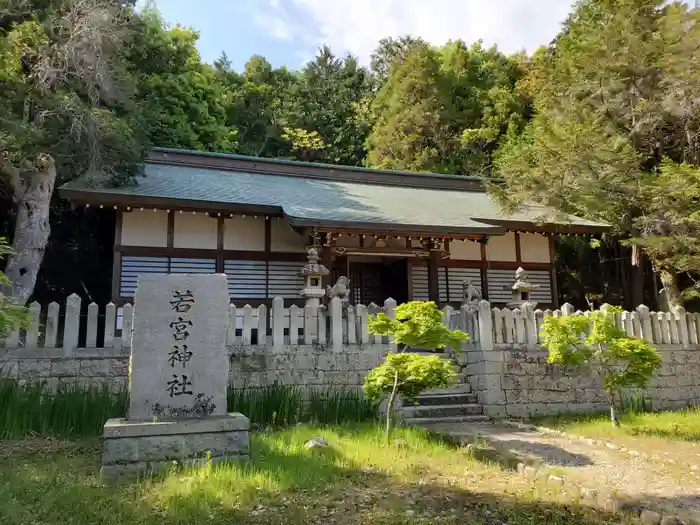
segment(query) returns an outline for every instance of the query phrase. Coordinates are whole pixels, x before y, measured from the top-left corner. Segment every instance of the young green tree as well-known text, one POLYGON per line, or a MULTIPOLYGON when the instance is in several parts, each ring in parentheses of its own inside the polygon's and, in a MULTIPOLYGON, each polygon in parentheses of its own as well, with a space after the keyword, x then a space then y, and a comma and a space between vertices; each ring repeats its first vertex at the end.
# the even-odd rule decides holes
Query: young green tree
POLYGON ((606 306, 600 310, 591 311, 588 316, 578 314, 559 317, 548 317, 541 328, 542 345, 549 350, 549 363, 574 367, 589 366, 602 374, 604 388, 609 400, 612 426, 619 426, 617 403, 622 388, 645 388, 654 372, 662 363, 658 352, 642 339, 627 336, 625 332, 616 326, 615 316, 622 312, 621 308, 606 306))
MULTIPOLYGON (((394 407, 397 396, 400 395, 409 400, 413 399, 426 389, 449 387, 454 381, 455 375, 450 363, 437 356, 428 356, 403 352, 401 353, 389 353, 382 364, 370 371, 365 379, 363 389, 368 399, 378 401, 384 395, 389 394, 386 416, 386 433, 387 443, 390 438, 394 419, 394 407)), ((449 330, 443 322, 443 315, 434 302, 411 301, 398 306, 395 311, 395 319, 391 319, 385 314, 381 313, 369 321, 369 331, 378 335, 391 335, 396 343, 403 346, 422 348, 443 348, 450 345, 453 349, 459 349, 461 344, 469 338, 467 333, 449 330)))

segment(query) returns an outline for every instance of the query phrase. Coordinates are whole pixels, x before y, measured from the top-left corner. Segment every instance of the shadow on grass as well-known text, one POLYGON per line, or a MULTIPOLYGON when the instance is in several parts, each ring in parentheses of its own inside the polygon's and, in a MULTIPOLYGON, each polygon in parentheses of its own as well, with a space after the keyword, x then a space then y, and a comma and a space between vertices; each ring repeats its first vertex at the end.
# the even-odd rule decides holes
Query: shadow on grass
MULTIPOLYGON (((518 430, 508 427, 493 425, 482 427, 461 426, 459 431, 445 432, 441 433, 436 430, 429 432, 430 439, 437 443, 449 443, 456 446, 465 446, 469 448, 474 458, 480 461, 494 462, 509 470, 515 470, 519 462, 533 462, 564 466, 586 466, 594 464, 589 457, 582 454, 572 453, 560 447, 555 445, 527 440, 527 435, 531 432, 518 430), (498 436, 502 434, 510 435, 514 434, 523 435, 523 439, 503 439, 498 436)), ((538 435, 535 431, 532 435, 538 435)))
POLYGON ((409 481, 354 464, 340 449, 301 450, 298 444, 289 443, 287 449, 278 442, 255 439, 252 462, 223 465, 139 481, 132 480, 117 486, 103 486, 98 482, 99 454, 78 449, 73 457, 20 458, 0 464, 0 522, 4 525, 25 525, 29 523, 54 523, 122 525, 133 524, 145 525, 260 524, 370 523, 391 525, 424 523, 454 525, 466 523, 489 525, 515 524, 574 525, 626 523, 626 518, 571 501, 560 503, 537 500, 531 495, 492 493, 478 486, 470 490, 444 484, 438 479, 409 481))

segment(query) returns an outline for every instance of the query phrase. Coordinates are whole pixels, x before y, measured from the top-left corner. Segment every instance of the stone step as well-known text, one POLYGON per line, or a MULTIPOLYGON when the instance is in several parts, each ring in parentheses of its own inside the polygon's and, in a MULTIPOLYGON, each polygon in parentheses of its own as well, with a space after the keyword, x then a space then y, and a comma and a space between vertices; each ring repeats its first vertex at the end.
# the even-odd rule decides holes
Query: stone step
POLYGON ((424 391, 421 395, 421 397, 427 396, 440 395, 453 395, 468 394, 472 393, 472 389, 469 383, 463 382, 465 383, 457 383, 452 386, 447 388, 443 388, 429 389, 424 391))
POLYGON ((469 393, 449 393, 445 394, 441 393, 440 394, 424 395, 418 396, 413 403, 409 403, 405 406, 425 406, 448 405, 457 405, 464 404, 468 405, 477 404, 477 395, 469 393))
POLYGON ((489 421, 488 417, 484 415, 461 415, 463 416, 439 417, 422 417, 416 418, 412 417, 403 419, 404 424, 416 426, 446 423, 462 423, 473 422, 471 423, 489 421))
POLYGON ((411 418, 423 418, 428 417, 433 418, 472 415, 479 415, 483 413, 483 409, 481 405, 473 404, 458 404, 454 405, 409 406, 403 407, 404 417, 411 418))

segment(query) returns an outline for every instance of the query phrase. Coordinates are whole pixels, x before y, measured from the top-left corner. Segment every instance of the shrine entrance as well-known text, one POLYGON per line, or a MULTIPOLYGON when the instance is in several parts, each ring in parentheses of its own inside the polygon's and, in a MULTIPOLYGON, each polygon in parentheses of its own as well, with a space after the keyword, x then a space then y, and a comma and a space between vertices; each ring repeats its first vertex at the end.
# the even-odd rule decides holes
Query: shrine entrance
POLYGON ((351 281, 351 303, 367 305, 373 302, 381 306, 387 298, 393 298, 399 304, 409 301, 408 270, 408 259, 395 257, 357 257, 349 256, 348 261, 348 275, 351 281))

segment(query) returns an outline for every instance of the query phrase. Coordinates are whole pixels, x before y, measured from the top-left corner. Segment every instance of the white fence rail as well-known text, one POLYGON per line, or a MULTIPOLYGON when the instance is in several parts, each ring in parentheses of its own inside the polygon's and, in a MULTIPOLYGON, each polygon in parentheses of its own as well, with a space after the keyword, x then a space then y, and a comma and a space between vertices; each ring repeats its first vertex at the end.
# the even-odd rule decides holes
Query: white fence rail
MULTIPOLYGON (((310 307, 284 306, 284 298, 276 297, 269 308, 263 305, 258 307, 229 305, 230 320, 227 338, 228 346, 264 345, 279 349, 286 345, 323 345, 340 352, 344 344, 384 344, 389 349, 395 346, 388 338, 371 334, 368 329, 369 317, 381 312, 393 317, 397 303, 392 299, 387 299, 382 307, 375 304, 344 307, 339 299, 330 300, 329 306, 310 307)), ((34 301, 29 307, 33 322, 29 330, 15 330, 0 342, 0 348, 62 348, 66 356, 71 356, 76 348, 130 348, 133 316, 133 307, 130 303, 118 309, 112 302, 102 309, 95 302, 82 309, 80 297, 73 293, 67 300, 62 309, 58 303, 52 302, 45 308, 34 301)), ((559 310, 536 310, 527 306, 522 309, 492 308, 488 301, 481 301, 476 309, 464 306, 457 310, 448 305, 443 309, 445 322, 449 329, 466 331, 471 339, 464 345, 478 346, 484 350, 494 349, 496 345, 537 345, 542 342, 539 333, 545 317, 577 314, 571 305, 566 304, 559 310)), ((617 316, 617 324, 629 335, 643 338, 653 344, 697 345, 700 341, 700 313, 686 313, 682 307, 670 312, 651 312, 643 305, 632 312, 625 312, 617 316)))

